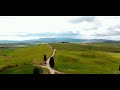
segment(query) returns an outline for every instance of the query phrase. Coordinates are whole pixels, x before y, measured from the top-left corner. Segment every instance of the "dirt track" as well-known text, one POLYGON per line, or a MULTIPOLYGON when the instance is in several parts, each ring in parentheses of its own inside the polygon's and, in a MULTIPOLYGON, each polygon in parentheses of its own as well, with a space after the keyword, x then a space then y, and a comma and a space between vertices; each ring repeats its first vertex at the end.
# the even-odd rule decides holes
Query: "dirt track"
MULTIPOLYGON (((49 64, 51 56, 52 57, 54 57, 56 50, 57 49, 54 49, 52 54, 48 59, 45 66, 41 66, 41 67, 46 68, 49 70, 50 74, 55 74, 55 72, 59 74, 64 74, 64 73, 57 71, 51 68, 49 64)), ((52 48, 48 43, 47 45, 51 48, 52 48)))

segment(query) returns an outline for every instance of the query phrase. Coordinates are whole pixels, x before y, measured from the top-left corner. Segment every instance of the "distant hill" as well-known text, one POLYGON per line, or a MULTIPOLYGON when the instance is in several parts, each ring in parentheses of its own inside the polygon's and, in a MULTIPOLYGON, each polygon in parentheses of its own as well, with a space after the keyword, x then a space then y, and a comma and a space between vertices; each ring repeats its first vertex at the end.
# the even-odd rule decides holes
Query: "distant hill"
POLYGON ((39 38, 41 39, 29 40, 19 41, 5 40, 0 40, 0 43, 37 43, 38 42, 43 43, 47 43, 60 42, 75 42, 86 43, 97 42, 101 42, 114 43, 120 43, 120 41, 109 40, 103 39, 81 39, 67 38, 39 38))
POLYGON ((118 43, 119 42, 120 44, 120 41, 109 40, 103 39, 82 39, 68 38, 39 38, 41 39, 33 40, 27 40, 22 42, 39 42, 44 43, 48 43, 52 42, 50 43, 57 42, 76 42, 85 43, 98 42, 105 42, 114 43, 118 43))
POLYGON ((0 40, 0 43, 19 43, 21 41, 17 41, 7 40, 0 40))

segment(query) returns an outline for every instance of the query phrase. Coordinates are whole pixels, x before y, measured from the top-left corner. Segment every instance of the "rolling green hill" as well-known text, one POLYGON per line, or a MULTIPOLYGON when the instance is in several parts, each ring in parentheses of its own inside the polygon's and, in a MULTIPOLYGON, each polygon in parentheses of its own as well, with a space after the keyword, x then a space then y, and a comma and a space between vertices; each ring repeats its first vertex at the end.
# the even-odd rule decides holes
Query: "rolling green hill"
MULTIPOLYGON (((55 61, 55 70, 61 71, 61 72, 69 74, 118 74, 120 73, 119 69, 120 61, 120 48, 119 44, 101 43, 90 43, 86 44, 74 43, 50 43, 50 44, 52 47, 57 49, 56 53, 54 57, 55 61)), ((22 47, 9 47, 9 45, 8 44, 6 48, 5 44, 0 47, 0 74, 32 74, 35 67, 38 67, 40 71, 40 74, 45 74, 50 72, 47 69, 39 67, 43 60, 43 55, 45 54, 47 55, 47 59, 52 53, 53 49, 49 48, 47 44, 40 44, 38 45, 33 45, 22 47)))
MULTIPOLYGON (((0 72, 1 70, 0 74, 3 73, 10 74, 15 73, 13 74, 17 74, 21 73, 22 74, 31 73, 31 69, 33 68, 33 64, 35 66, 41 65, 40 64, 43 60, 43 55, 46 54, 47 58, 50 56, 53 50, 49 48, 46 44, 39 44, 41 45, 29 46, 31 47, 18 48, 14 48, 10 49, 0 48, 0 72)), ((40 71, 43 72, 44 72, 44 71, 40 71)), ((39 69, 41 70, 41 68, 39 69)))
POLYGON ((120 73, 119 69, 120 61, 120 55, 119 50, 120 52, 120 48, 119 46, 115 46, 113 45, 107 46, 103 44, 99 46, 100 45, 92 44, 82 44, 66 43, 52 43, 50 45, 57 49, 55 57, 55 69, 62 72, 70 74, 117 74, 115 73, 119 74, 120 73), (89 51, 89 47, 90 45, 91 49, 89 51), (112 52, 115 51, 117 52, 112 52))

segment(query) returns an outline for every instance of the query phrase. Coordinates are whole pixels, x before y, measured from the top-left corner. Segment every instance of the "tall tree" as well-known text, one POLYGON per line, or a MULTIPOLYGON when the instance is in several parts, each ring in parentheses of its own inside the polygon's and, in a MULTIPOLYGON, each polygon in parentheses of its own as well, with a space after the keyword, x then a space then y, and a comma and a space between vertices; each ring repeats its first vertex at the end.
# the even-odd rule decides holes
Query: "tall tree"
POLYGON ((52 57, 51 56, 50 61, 49 63, 51 68, 54 68, 54 58, 52 57))
POLYGON ((46 55, 44 55, 44 60, 46 65, 47 58, 46 60, 46 55))

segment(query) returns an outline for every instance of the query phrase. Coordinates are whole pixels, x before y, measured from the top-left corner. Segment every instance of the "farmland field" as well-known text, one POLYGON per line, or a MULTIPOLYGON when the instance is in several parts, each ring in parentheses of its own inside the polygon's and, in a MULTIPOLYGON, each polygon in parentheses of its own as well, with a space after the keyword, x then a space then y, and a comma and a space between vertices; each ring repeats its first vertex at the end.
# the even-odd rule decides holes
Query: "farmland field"
MULTIPOLYGON (((54 69, 58 71, 62 72, 66 74, 120 74, 119 68, 120 62, 120 46, 119 44, 101 43, 49 43, 49 45, 50 45, 57 50, 55 55, 54 58, 55 62, 55 66, 54 69)), ((41 64, 43 60, 43 56, 45 53, 48 59, 51 55, 53 51, 47 44, 12 44, 1 44, 0 47, 0 74, 32 74, 35 67, 39 68, 40 72, 40 74, 49 74, 49 73, 48 69, 47 69, 40 67, 40 63, 41 64)))
POLYGON ((120 73, 119 69, 120 61, 120 49, 119 45, 115 45, 104 43, 98 43, 86 44, 82 44, 76 43, 78 44, 70 43, 50 43, 50 45, 57 49, 55 57, 54 56, 55 62, 55 69, 64 73, 71 74, 118 74, 120 73))
MULTIPOLYGON (((49 48, 46 44, 38 44, 40 45, 35 45, 22 47, 25 46, 23 44, 21 48, 20 46, 19 48, 20 44, 18 47, 8 47, 8 45, 3 47, 3 45, 1 45, 0 52, 0 74, 29 74, 33 73, 33 68, 38 66, 38 65, 40 66, 40 63, 42 63, 44 54, 46 54, 47 58, 50 56, 53 50, 49 48)), ((41 71, 39 72, 43 73, 45 69, 43 69, 43 71, 41 67, 38 67, 41 71)))

